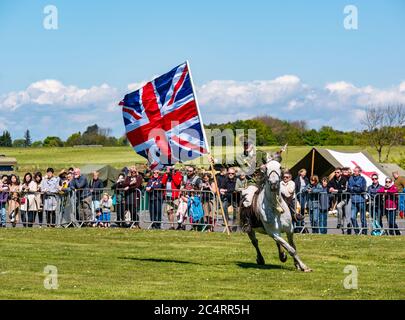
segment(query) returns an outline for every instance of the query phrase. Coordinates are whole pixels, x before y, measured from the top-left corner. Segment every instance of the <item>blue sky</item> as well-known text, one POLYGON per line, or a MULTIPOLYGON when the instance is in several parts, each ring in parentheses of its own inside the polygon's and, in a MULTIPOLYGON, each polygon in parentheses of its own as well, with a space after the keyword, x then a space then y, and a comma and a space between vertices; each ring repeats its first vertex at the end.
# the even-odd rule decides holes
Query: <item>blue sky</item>
POLYGON ((20 137, 26 128, 30 128, 35 139, 42 139, 48 135, 59 135, 64 138, 94 122, 112 129, 115 135, 120 135, 123 131, 120 109, 113 107, 116 100, 140 83, 169 70, 188 58, 198 90, 203 118, 208 122, 232 120, 266 114, 291 120, 306 119, 309 126, 318 128, 325 123, 344 130, 360 129, 359 121, 367 106, 388 103, 405 103, 405 2, 400 0, 376 1, 271 1, 261 0, 239 1, 119 1, 57 1, 1 0, 0 5, 0 130, 10 130, 14 138, 20 137), (350 4, 357 6, 359 17, 359 29, 351 32, 343 27, 344 7, 350 4), (58 8, 58 30, 43 29, 44 7, 51 4, 58 8), (354 115, 335 118, 341 113, 354 115))

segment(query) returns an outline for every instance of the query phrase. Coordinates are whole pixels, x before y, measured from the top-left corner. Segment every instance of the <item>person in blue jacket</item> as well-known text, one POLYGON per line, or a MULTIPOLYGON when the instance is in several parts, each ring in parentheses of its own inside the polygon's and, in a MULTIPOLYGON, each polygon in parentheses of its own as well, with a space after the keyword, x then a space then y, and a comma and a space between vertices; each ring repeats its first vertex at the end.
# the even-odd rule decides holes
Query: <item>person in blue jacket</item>
POLYGON ((327 234, 327 222, 329 207, 330 198, 328 192, 328 178, 324 177, 321 181, 321 191, 319 197, 320 206, 318 207, 320 208, 319 213, 319 221, 320 233, 323 234, 327 234))
POLYGON ((367 184, 365 178, 361 175, 362 169, 358 166, 356 166, 353 171, 353 174, 350 178, 348 182, 348 190, 351 194, 352 206, 351 217, 352 225, 356 234, 360 232, 358 223, 357 218, 358 213, 360 212, 361 225, 362 229, 362 234, 367 235, 366 207, 365 204, 365 195, 367 184))
POLYGON ((308 195, 307 200, 308 198, 308 204, 310 220, 312 231, 312 233, 319 233, 319 222, 320 200, 320 192, 322 192, 322 186, 319 182, 319 177, 315 175, 310 177, 309 184, 305 186, 305 191, 308 195))

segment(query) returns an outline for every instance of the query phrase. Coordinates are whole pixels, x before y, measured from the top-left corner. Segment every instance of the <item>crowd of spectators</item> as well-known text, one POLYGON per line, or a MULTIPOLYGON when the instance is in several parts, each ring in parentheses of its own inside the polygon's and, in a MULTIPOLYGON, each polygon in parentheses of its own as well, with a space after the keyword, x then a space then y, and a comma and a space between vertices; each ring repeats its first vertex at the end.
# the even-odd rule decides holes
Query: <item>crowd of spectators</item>
MULTIPOLYGON (((90 180, 82 174, 79 168, 70 168, 57 174, 52 168, 48 168, 43 176, 41 172, 25 174, 22 180, 15 174, 2 176, 0 183, 0 227, 6 227, 7 220, 14 228, 19 222, 25 227, 31 227, 36 224, 54 227, 58 224, 57 217, 61 211, 69 211, 75 214, 74 219, 89 227, 117 227, 140 228, 140 211, 145 203, 150 215, 150 229, 162 229, 163 215, 167 215, 170 230, 185 230, 187 224, 191 224, 193 230, 213 231, 218 209, 216 184, 219 193, 225 216, 232 230, 236 230, 238 223, 238 213, 241 199, 240 194, 247 186, 247 177, 235 168, 224 168, 216 175, 217 185, 211 173, 189 166, 184 169, 168 167, 164 170, 140 171, 134 166, 128 169, 124 168, 108 191, 104 181, 100 181, 99 172, 94 172, 90 180), (111 212, 116 212, 116 219, 111 219, 111 212)), ((327 234, 328 230, 328 216, 330 212, 337 212, 337 228, 343 232, 358 234, 367 234, 367 208, 373 219, 373 230, 383 230, 383 216, 387 217, 389 234, 400 234, 396 221, 397 213, 405 210, 405 197, 397 194, 404 192, 405 178, 396 173, 386 179, 384 185, 380 185, 376 173, 371 177, 373 182, 368 187, 365 179, 361 174, 361 167, 355 167, 352 173, 349 168, 336 168, 330 177, 307 176, 306 169, 300 170, 297 177, 293 178, 289 171, 283 172, 281 184, 281 194, 291 209, 295 232, 309 232, 305 224, 305 215, 309 216, 310 229, 315 233, 327 234), (358 221, 360 215, 360 226, 358 221)))
POLYGON ((368 210, 373 222, 372 230, 374 234, 382 233, 383 227, 383 216, 386 216, 388 224, 388 234, 393 235, 400 235, 396 221, 397 213, 403 214, 405 210, 405 197, 404 193, 405 183, 405 177, 401 177, 398 172, 393 172, 393 177, 386 177, 384 185, 380 185, 378 174, 371 174, 372 183, 368 186, 360 167, 356 166, 353 171, 349 168, 336 168, 330 176, 319 178, 316 174, 308 178, 306 169, 301 169, 297 177, 293 181, 290 172, 284 172, 281 184, 281 193, 293 213, 295 232, 309 232, 304 223, 305 212, 308 212, 312 233, 327 234, 327 220, 329 212, 336 212, 337 218, 336 229, 341 229, 342 233, 353 234, 368 234, 367 219, 366 215, 368 210), (361 228, 358 221, 359 215, 361 228))

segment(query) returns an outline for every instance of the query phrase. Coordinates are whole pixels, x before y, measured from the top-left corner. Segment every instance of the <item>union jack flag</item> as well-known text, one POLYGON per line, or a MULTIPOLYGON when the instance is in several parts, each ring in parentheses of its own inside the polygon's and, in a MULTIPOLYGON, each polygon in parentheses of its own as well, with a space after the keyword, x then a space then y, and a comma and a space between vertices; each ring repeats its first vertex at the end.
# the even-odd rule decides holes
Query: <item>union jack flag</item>
POLYGON ((125 96, 119 104, 122 108, 127 138, 136 152, 147 159, 152 169, 158 169, 168 165, 173 165, 178 162, 185 162, 199 157, 207 153, 207 146, 205 141, 202 122, 197 105, 189 68, 189 63, 185 62, 172 70, 148 83, 140 89, 125 96))

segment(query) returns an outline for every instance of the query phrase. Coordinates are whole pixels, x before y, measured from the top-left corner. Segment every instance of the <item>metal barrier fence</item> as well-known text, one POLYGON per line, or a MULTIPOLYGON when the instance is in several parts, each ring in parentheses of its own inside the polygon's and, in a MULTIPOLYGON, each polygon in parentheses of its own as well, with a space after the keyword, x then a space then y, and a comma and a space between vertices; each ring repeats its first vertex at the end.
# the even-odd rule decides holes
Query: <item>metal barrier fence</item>
MULTIPOLYGON (((220 209, 219 201, 221 201, 231 231, 237 231, 239 223, 239 209, 241 197, 239 192, 225 193, 218 199, 217 195, 210 191, 178 190, 167 190, 161 189, 143 190, 127 188, 123 189, 97 189, 75 190, 66 189, 56 193, 42 192, 0 191, 0 226, 14 226, 21 225, 25 227, 41 226, 56 227, 119 227, 126 228, 195 230, 225 232, 225 226, 220 209)), ((301 233, 310 232, 323 234, 334 231, 350 234, 398 234, 405 229, 403 214, 405 210, 405 194, 369 193, 358 194, 315 192, 304 192, 296 195, 291 199, 285 199, 291 210, 293 216, 295 231, 301 233)))
POLYGON ((396 193, 338 193, 316 192, 303 192, 296 195, 296 196, 290 204, 295 212, 294 217, 294 224, 296 232, 306 233, 310 230, 314 233, 326 234, 330 229, 340 229, 342 233, 353 234, 368 234, 369 232, 374 235, 390 234, 391 235, 400 235, 405 228, 404 214, 405 208, 405 193, 400 194, 396 193), (309 221, 305 222, 305 216, 309 216, 309 221))

